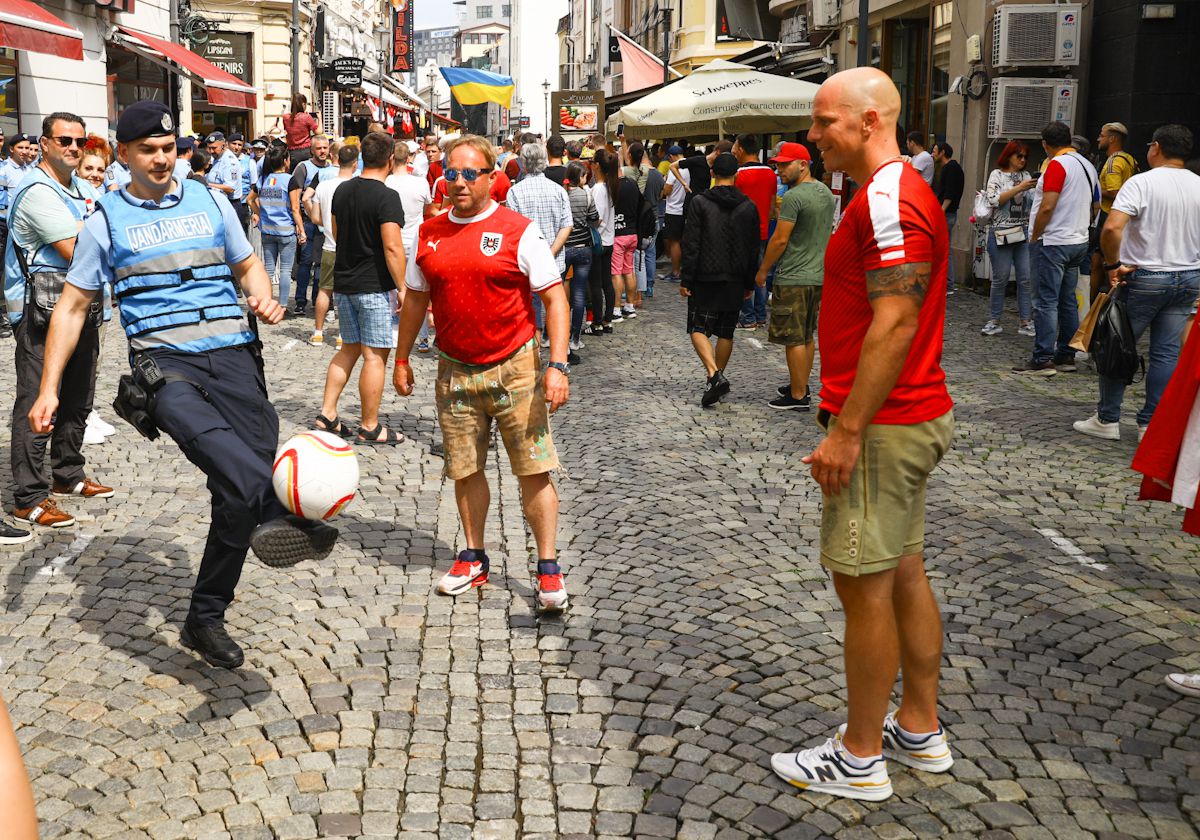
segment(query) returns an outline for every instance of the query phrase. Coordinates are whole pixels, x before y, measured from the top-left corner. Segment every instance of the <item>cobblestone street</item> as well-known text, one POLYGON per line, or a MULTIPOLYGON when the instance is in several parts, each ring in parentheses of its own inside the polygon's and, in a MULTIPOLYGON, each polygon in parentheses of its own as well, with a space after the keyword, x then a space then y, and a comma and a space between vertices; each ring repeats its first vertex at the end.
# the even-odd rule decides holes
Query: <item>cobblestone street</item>
MULTIPOLYGON (((940 777, 891 765, 896 796, 878 805, 797 793, 770 772, 770 753, 820 743, 845 719, 838 600, 817 558, 820 493, 800 461, 819 439, 813 414, 772 411, 765 402, 786 378, 782 349, 766 344, 765 330, 739 333, 729 371, 732 394, 713 411, 699 408, 703 371, 688 345, 677 287, 661 282, 642 316, 588 342, 554 433, 565 468, 559 545, 572 603, 563 618, 540 618, 532 608, 532 545, 503 450, 489 462, 491 584, 454 600, 433 594, 433 582, 461 546, 452 486, 443 481, 432 398, 434 355, 414 357, 418 394, 404 401, 387 386, 383 420, 410 438, 398 448, 360 449, 361 495, 339 521, 343 539, 326 562, 277 571, 249 559, 227 625, 247 651, 241 671, 211 669, 178 642, 209 518, 204 479, 169 441, 144 442, 108 406, 125 363, 125 338, 110 332, 96 401, 119 433, 87 451, 90 475, 119 489, 116 499, 68 503, 79 525, 0 552, 0 679, 34 785, 44 838, 428 838, 675 837, 696 840, 772 837, 1194 838, 1200 815, 1200 704, 1163 686, 1165 673, 1200 670, 1200 553, 1171 506, 1136 502, 1134 406, 1144 391, 1131 387, 1119 444, 1082 437, 1070 425, 1094 411, 1096 378, 1088 372, 1031 380, 1008 372, 1030 349, 1007 312, 1002 336, 981 337, 986 299, 964 292, 950 299, 945 363, 956 408, 956 442, 929 484, 928 565, 947 625, 941 710, 957 762, 940 777)), ((311 320, 293 319, 266 331, 266 367, 284 438, 312 422, 331 349, 306 345, 311 320)), ((0 385, 12 394, 12 341, 0 344, 0 385)), ((357 392, 349 388, 341 413, 356 422, 357 392)))

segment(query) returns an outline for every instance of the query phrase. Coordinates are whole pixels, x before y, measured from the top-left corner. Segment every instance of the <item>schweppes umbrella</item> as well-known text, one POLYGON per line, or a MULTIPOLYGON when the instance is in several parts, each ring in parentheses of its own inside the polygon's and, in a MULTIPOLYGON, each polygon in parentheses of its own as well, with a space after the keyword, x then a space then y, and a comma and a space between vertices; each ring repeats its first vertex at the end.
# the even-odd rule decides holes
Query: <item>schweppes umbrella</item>
POLYGON ((459 67, 440 67, 439 70, 448 84, 453 95, 462 105, 473 105, 495 101, 506 108, 510 108, 515 83, 511 77, 473 68, 459 67))

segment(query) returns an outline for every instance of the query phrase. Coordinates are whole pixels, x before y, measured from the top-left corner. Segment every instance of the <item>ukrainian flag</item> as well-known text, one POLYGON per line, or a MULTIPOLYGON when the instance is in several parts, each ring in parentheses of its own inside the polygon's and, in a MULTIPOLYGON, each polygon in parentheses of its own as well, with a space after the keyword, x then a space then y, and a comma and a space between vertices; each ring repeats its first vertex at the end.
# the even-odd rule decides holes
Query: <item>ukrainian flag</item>
POLYGON ((495 101, 506 108, 511 108, 511 102, 514 90, 514 82, 511 77, 472 68, 458 67, 441 67, 439 69, 455 98, 463 105, 472 105, 495 101))

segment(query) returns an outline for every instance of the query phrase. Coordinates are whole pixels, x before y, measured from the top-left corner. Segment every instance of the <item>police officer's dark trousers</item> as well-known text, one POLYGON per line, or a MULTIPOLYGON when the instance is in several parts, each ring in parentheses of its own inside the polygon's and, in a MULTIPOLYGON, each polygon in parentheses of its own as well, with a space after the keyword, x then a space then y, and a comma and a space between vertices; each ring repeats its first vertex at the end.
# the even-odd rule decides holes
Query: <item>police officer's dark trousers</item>
POLYGON ((189 611, 189 619, 205 627, 222 622, 226 607, 232 602, 249 546, 250 535, 257 525, 287 513, 275 497, 271 482, 272 465, 278 441, 278 417, 267 396, 266 386, 250 348, 234 347, 200 353, 157 350, 149 352, 163 372, 186 377, 188 382, 171 379, 156 394, 152 413, 157 426, 173 438, 189 460, 205 473, 212 498, 211 524, 189 611))
POLYGON ((36 401, 42 377, 47 330, 33 328, 29 318, 22 318, 15 329, 16 347, 15 353, 16 383, 12 417, 10 454, 15 507, 30 508, 50 497, 51 487, 46 475, 45 456, 48 441, 50 445, 51 474, 55 484, 72 487, 86 478, 82 446, 87 417, 92 412, 99 347, 98 329, 86 321, 74 352, 63 370, 54 429, 50 434, 36 434, 30 428, 28 414, 36 401))

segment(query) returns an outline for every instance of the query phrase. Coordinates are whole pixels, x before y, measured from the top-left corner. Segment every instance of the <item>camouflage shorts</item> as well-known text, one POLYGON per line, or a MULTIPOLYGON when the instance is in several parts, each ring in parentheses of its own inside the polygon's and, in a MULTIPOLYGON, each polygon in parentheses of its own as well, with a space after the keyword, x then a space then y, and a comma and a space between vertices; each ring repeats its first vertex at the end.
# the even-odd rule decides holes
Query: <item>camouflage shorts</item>
POLYGON ((537 345, 531 342, 506 360, 491 366, 467 365, 442 356, 439 361, 436 395, 438 416, 443 435, 445 475, 452 480, 463 479, 483 469, 487 460, 492 419, 497 423, 515 475, 534 475, 559 469, 559 463, 550 430, 548 407, 545 401, 544 374, 537 345))

